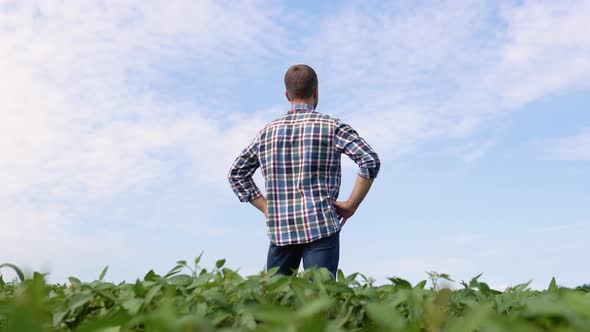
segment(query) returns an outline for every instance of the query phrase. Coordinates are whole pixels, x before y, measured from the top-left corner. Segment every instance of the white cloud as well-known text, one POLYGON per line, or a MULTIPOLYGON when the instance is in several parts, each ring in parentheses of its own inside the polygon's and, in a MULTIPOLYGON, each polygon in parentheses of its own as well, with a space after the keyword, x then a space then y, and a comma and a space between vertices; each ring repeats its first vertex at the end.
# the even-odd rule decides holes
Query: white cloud
MULTIPOLYGON (((65 192, 75 188, 97 193, 119 186, 121 191, 151 181, 167 167, 153 152, 199 137, 232 133, 242 140, 262 124, 266 118, 257 117, 245 123, 237 116, 233 129, 225 133, 226 121, 193 113, 192 106, 160 101, 146 85, 165 77, 164 64, 194 62, 205 74, 218 75, 222 66, 213 66, 208 62, 239 65, 245 55, 251 59, 281 54, 283 28, 273 22, 278 17, 276 9, 266 10, 264 3, 233 3, 230 11, 224 3, 203 1, 196 5, 191 2, 136 4, 119 2, 108 7, 91 2, 78 2, 65 5, 57 2, 6 3, 0 13, 2 20, 2 66, 3 115, 0 153, 9 157, 2 163, 4 191, 16 193, 38 185, 65 192)), ((410 150, 422 141, 446 135, 464 135, 481 122, 483 114, 504 110, 570 86, 587 82, 590 41, 582 28, 590 9, 586 2, 557 3, 527 2, 523 5, 502 8, 507 29, 498 33, 488 19, 490 7, 480 3, 468 5, 448 2, 417 9, 383 5, 376 16, 374 9, 354 7, 326 20, 306 52, 318 62, 328 77, 322 84, 330 93, 344 96, 336 107, 390 155, 410 150), (504 103, 490 101, 501 95, 504 103), (574 76, 569 67, 577 69, 574 76)))
MULTIPOLYGON (((93 202, 167 181, 185 162, 193 179, 206 185, 225 183, 226 165, 265 122, 279 112, 275 107, 244 115, 228 107, 212 113, 209 105, 228 94, 204 85, 194 91, 198 103, 175 99, 172 90, 188 89, 173 77, 188 70, 205 83, 222 87, 231 85, 236 74, 251 77, 272 60, 299 59, 311 62, 320 72, 321 90, 339 116, 355 125, 384 158, 397 156, 415 150, 422 142, 447 137, 466 138, 486 120, 539 98, 570 88, 589 84, 589 38, 584 33, 590 7, 587 2, 531 2, 503 8, 501 20, 506 28, 500 30, 490 14, 495 8, 481 3, 438 2, 424 7, 382 5, 377 9, 355 5, 320 22, 314 35, 289 41, 280 10, 265 2, 237 1, 113 2, 0 2, 0 213, 0 250, 14 261, 43 262, 34 250, 82 264, 79 257, 99 246, 112 248, 110 258, 125 245, 122 236, 105 231, 93 237, 76 237, 64 227, 93 202), (166 84, 174 84, 173 89, 161 88, 166 84), (15 250, 19 245, 27 250, 15 250)), ((562 159, 590 159, 582 146, 588 135, 584 134, 559 141, 562 159)), ((481 156, 494 142, 465 149, 466 162, 481 156)))
POLYGON ((563 2, 541 1, 526 1, 524 5, 505 8, 504 16, 508 24, 506 36, 506 43, 503 47, 500 66, 495 73, 497 79, 504 83, 502 94, 506 106, 515 107, 538 98, 558 92, 571 87, 582 86, 588 87, 590 82, 590 37, 586 32, 587 23, 590 16, 590 3, 586 1, 569 1, 563 2))
POLYGON ((588 128, 576 135, 557 139, 549 141, 550 149, 554 157, 561 160, 580 161, 590 161, 590 129, 588 128))
POLYGON ((553 232, 570 231, 576 229, 584 228, 588 228, 590 226, 590 222, 576 222, 578 223, 563 224, 559 224, 545 227, 541 230, 552 233, 553 232))
MULTIPOLYGON (((321 23, 318 34, 310 38, 309 47, 303 55, 323 71, 322 94, 337 96, 333 108, 340 111, 343 117, 359 127, 370 141, 377 142, 384 156, 395 156, 415 149, 420 143, 434 139, 455 138, 470 140, 470 134, 494 121, 499 114, 516 110, 526 103, 572 88, 590 86, 590 39, 585 31, 586 22, 590 16, 590 4, 586 1, 551 2, 543 1, 528 1, 521 4, 500 7, 482 2, 452 2, 448 1, 416 7, 396 4, 380 5, 375 10, 373 2, 358 3, 321 23)), ((493 144, 480 148, 464 160, 469 161, 482 156, 493 144)))
POLYGON ((451 147, 447 149, 449 153, 460 156, 466 163, 470 163, 484 156, 487 152, 495 147, 498 143, 498 139, 490 139, 483 142, 473 142, 462 145, 455 147, 451 147))
MULTIPOLYGON (((285 53, 284 28, 277 24, 281 12, 263 3, 233 3, 230 10, 226 3, 212 1, 136 4, 130 2, 102 5, 90 1, 65 4, 50 2, 5 3, 0 11, 2 52, 0 88, 3 92, 0 154, 6 157, 0 165, 3 196, 31 191, 42 191, 60 195, 97 197, 144 186, 158 180, 173 166, 158 155, 163 151, 188 153, 205 179, 219 173, 218 160, 228 161, 264 122, 273 111, 246 116, 229 112, 229 121, 208 114, 204 106, 163 101, 149 84, 167 79, 167 68, 188 66, 208 79, 225 75, 224 71, 285 53), (208 140, 203 153, 193 148, 195 141, 208 140), (215 156, 215 162, 208 162, 204 155, 215 156)), ((353 6, 321 23, 317 35, 308 38, 310 47, 292 53, 315 61, 325 74, 321 90, 337 99, 334 106, 342 116, 354 124, 384 156, 396 156, 411 151, 423 141, 446 136, 465 136, 491 113, 500 112, 559 90, 587 82, 590 41, 581 28, 590 6, 583 2, 572 2, 567 5, 527 2, 523 5, 502 8, 507 29, 500 31, 488 19, 493 6, 445 2, 417 8, 383 4, 376 15, 373 7, 353 6)), ((486 144, 465 157, 468 162, 480 156, 493 145, 486 144)))
POLYGON ((269 4, 248 2, 190 1, 136 3, 119 1, 107 4, 90 1, 62 2, 56 1, 3 2, 0 6, 0 133, 0 217, 2 224, 0 235, 0 251, 10 253, 2 258, 22 262, 46 262, 50 256, 65 250, 78 257, 84 256, 84 249, 100 245, 112 248, 121 248, 116 242, 101 243, 102 232, 91 237, 71 234, 70 228, 79 214, 97 201, 109 199, 120 193, 143 189, 153 184, 171 180, 180 160, 187 160, 195 177, 206 182, 218 177, 226 187, 226 167, 218 167, 221 159, 229 168, 229 158, 241 150, 245 135, 254 135, 261 125, 261 114, 274 114, 272 110, 246 116, 235 111, 225 113, 230 119, 223 119, 208 112, 206 103, 171 101, 152 84, 169 79, 170 70, 192 70, 202 79, 223 84, 232 80, 232 70, 248 70, 268 57, 273 57, 282 43, 280 26, 273 24, 278 13, 269 4), (43 251, 48 257, 35 256, 43 251))
POLYGON ((322 81, 322 93, 337 95, 334 109, 340 110, 353 123, 359 123, 359 127, 371 141, 380 142, 382 150, 393 151, 393 155, 410 150, 423 141, 444 135, 453 128, 465 122, 459 111, 450 107, 449 103, 464 77, 477 68, 486 57, 474 61, 471 57, 484 51, 476 33, 484 27, 485 6, 447 3, 438 3, 427 7, 414 8, 391 5, 381 5, 378 11, 361 5, 355 6, 329 19, 322 25, 318 36, 313 38, 312 49, 308 50, 314 62, 318 62, 328 78, 322 81))
POLYGON ((160 78, 165 79, 166 72, 161 66, 176 67, 175 61, 198 63, 193 68, 219 75, 214 64, 239 65, 239 61, 273 54, 273 47, 280 44, 280 32, 275 28, 262 3, 232 3, 231 10, 214 1, 161 3, 155 2, 138 6, 132 2, 118 2, 107 5, 89 1, 68 3, 48 2, 6 3, 0 12, 1 29, 0 34, 2 54, 0 88, 3 92, 0 107, 2 111, 0 154, 4 156, 0 171, 4 193, 17 193, 40 187, 54 193, 87 193, 91 196, 121 191, 150 182, 164 173, 168 165, 156 155, 159 151, 198 141, 214 135, 223 139, 226 133, 239 129, 252 132, 253 119, 246 123, 230 123, 230 129, 220 120, 201 113, 203 106, 162 101, 147 85, 160 78))

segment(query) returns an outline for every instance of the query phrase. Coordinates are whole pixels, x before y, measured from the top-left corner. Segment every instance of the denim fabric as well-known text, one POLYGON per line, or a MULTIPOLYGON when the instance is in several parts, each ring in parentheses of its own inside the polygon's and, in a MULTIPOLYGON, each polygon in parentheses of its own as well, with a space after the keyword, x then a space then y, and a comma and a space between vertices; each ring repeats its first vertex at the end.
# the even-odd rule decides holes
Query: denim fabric
POLYGON ((334 234, 309 243, 280 246, 278 246, 271 242, 269 247, 267 259, 267 270, 275 267, 279 267, 278 274, 290 275, 299 268, 302 259, 305 270, 311 267, 322 267, 326 268, 335 276, 337 272, 339 260, 339 232, 334 234))

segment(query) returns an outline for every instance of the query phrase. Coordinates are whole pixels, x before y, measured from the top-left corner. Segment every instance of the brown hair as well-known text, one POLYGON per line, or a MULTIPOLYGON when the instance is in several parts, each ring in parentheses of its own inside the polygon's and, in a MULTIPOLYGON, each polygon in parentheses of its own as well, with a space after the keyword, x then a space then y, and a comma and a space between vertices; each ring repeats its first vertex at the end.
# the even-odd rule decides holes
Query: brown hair
POLYGON ((290 67, 287 71, 284 78, 285 86, 290 99, 306 99, 312 97, 314 92, 318 85, 318 80, 316 72, 309 66, 304 64, 298 64, 290 67))

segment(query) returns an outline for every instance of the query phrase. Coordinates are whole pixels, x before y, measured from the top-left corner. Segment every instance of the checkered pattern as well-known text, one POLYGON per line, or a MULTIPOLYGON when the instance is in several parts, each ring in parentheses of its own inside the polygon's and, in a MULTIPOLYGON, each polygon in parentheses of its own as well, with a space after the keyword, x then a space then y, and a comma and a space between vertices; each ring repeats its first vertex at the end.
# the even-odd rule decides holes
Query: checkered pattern
POLYGON ((339 120, 315 111, 311 105, 299 104, 293 106, 288 113, 267 125, 241 153, 232 165, 228 177, 233 190, 241 202, 248 202, 262 195, 251 177, 259 166, 265 179, 268 208, 269 237, 273 243, 279 246, 311 242, 331 235, 340 230, 340 224, 333 206, 329 200, 337 200, 341 181, 341 153, 347 154, 360 167, 359 175, 366 178, 376 178, 380 167, 380 162, 377 154, 356 131, 339 120))

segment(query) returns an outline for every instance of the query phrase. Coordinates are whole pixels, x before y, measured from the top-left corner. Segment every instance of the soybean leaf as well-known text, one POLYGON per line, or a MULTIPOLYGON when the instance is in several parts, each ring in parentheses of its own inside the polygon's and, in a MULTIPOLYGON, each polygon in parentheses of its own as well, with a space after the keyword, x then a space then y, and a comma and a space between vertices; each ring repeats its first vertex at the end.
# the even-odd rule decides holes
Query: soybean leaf
POLYGON ((148 290, 146 295, 145 296, 145 303, 149 303, 160 291, 161 289, 161 285, 155 285, 148 290))
POLYGON ((323 297, 312 301, 301 308, 297 313, 296 317, 300 319, 306 319, 311 317, 322 312, 326 311, 331 308, 334 302, 331 298, 327 297, 323 297))
POLYGON ((102 271, 100 275, 99 274, 99 279, 101 282, 104 278, 108 270, 109 266, 107 265, 102 271))
POLYGON ((549 293, 554 293, 558 291, 558 288, 555 277, 553 277, 549 285, 548 290, 549 293))
POLYGON ((374 303, 368 303, 366 309, 368 315, 373 322, 377 325, 390 331, 401 330, 404 326, 404 319, 396 309, 390 305, 386 304, 374 303))
POLYGON ((344 274, 341 269, 338 269, 337 274, 337 281, 341 283, 345 283, 346 281, 344 274))
POLYGON ((202 258, 203 252, 201 252, 201 254, 197 257, 194 259, 194 263, 195 269, 196 270, 201 259, 202 258))
POLYGON ((191 284, 191 283, 194 279, 190 276, 185 274, 180 274, 182 275, 176 275, 170 278, 169 281, 172 285, 187 286, 191 284))
POLYGON ((475 288, 477 287, 479 283, 478 279, 484 274, 482 273, 481 273, 475 277, 472 278, 469 283, 469 288, 475 288))
POLYGON ((274 305, 270 304, 253 305, 249 311, 257 319, 266 322, 278 324, 282 324, 287 323, 293 319, 293 313, 287 308, 274 305))
MULTIPOLYGON (((265 275, 269 276, 273 276, 273 275, 277 274, 277 273, 279 269, 279 267, 278 266, 267 270, 265 274, 265 275)), ((295 277, 295 273, 293 276, 295 277)))
POLYGON ((388 278, 393 284, 400 288, 409 289, 413 288, 412 287, 412 285, 406 280, 396 277, 392 277, 388 278))
POLYGON ((52 315, 52 321, 53 327, 57 327, 62 321, 64 317, 68 314, 69 311, 65 310, 59 310, 61 311, 54 312, 52 315))
POLYGON ((225 263, 226 261, 225 259, 221 259, 217 261, 216 264, 215 263, 217 269, 221 268, 225 263))
POLYGON ((72 285, 76 286, 80 286, 82 284, 80 280, 74 277, 68 277, 68 279, 72 285))
POLYGON ((23 282, 25 279, 24 272, 23 274, 22 270, 15 265, 10 263, 2 263, 4 264, 0 264, 0 269, 4 267, 7 267, 13 269, 17 275, 21 282, 23 282))
MULTIPOLYGON (((437 276, 441 279, 448 280, 446 281, 454 282, 454 280, 450 278, 451 277, 447 274, 443 273, 444 274, 440 274, 437 276)), ((483 274, 481 274, 476 278, 478 278, 483 274)))
POLYGON ((180 272, 184 267, 183 265, 176 265, 175 267, 171 269, 168 273, 164 275, 164 278, 167 278, 172 276, 180 272))
POLYGON ((161 278, 160 277, 160 276, 156 274, 153 270, 151 270, 144 276, 144 280, 149 281, 155 281, 161 278))
POLYGON ((135 295, 139 297, 143 297, 145 294, 145 288, 140 280, 136 280, 136 282, 133 287, 135 295))
POLYGON ((122 307, 127 310, 130 315, 135 315, 139 310, 139 309, 143 303, 143 300, 138 298, 133 298, 122 302, 122 307))
POLYGON ((427 280, 422 280, 421 282, 417 283, 415 287, 414 288, 420 289, 424 289, 427 283, 427 280))
POLYGON ((118 310, 110 313, 103 317, 96 320, 88 321, 83 323, 75 332, 93 332, 100 331, 102 332, 108 329, 115 329, 120 326, 130 321, 132 317, 123 309, 118 310))
POLYGON ((72 296, 68 301, 68 310, 73 311, 79 307, 84 305, 93 299, 93 294, 89 293, 79 293, 72 296))
POLYGON ((359 274, 357 271, 356 273, 354 273, 346 277, 346 283, 349 284, 355 281, 356 281, 356 279, 359 274))

